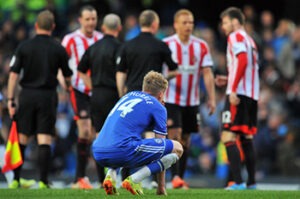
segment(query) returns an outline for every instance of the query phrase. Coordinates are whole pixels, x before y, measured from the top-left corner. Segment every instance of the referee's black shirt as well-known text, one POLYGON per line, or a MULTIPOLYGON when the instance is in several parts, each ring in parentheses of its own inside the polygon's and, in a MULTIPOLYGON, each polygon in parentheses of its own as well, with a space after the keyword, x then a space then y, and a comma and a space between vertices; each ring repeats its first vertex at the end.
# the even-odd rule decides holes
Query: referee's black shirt
POLYGON ((92 84, 93 88, 102 87, 107 87, 116 89, 116 82, 115 78, 116 74, 116 58, 118 50, 121 44, 116 38, 110 35, 105 35, 102 39, 98 41, 87 49, 82 58, 80 62, 78 67, 78 71, 85 73, 90 69, 91 73, 92 84))
POLYGON ((126 85, 128 89, 128 92, 134 90, 142 90, 142 85, 145 74, 152 70, 162 73, 162 69, 163 63, 166 63, 171 71, 177 69, 177 64, 172 60, 171 56, 171 52, 168 46, 162 41, 156 38, 153 34, 146 32, 142 32, 139 36, 125 43, 121 48, 120 55, 117 59, 117 71, 123 72, 127 72, 127 78, 126 85))
POLYGON ((72 72, 68 66, 68 56, 63 46, 59 42, 55 40, 51 37, 47 35, 37 35, 32 39, 28 40, 20 44, 15 53, 11 61, 10 67, 11 66, 10 70, 14 72, 19 74, 23 68, 23 73, 21 77, 20 84, 22 88, 41 89, 56 89, 58 82, 57 77, 58 69, 61 68, 64 76, 69 78, 72 74, 72 72))

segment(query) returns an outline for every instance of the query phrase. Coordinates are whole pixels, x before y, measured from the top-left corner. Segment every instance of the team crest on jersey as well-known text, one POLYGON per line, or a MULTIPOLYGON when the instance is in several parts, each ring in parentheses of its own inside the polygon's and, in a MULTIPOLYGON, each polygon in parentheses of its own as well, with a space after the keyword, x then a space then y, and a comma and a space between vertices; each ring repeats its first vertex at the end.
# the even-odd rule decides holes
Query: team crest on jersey
POLYGON ((162 139, 154 139, 156 143, 161 144, 162 143, 162 139))

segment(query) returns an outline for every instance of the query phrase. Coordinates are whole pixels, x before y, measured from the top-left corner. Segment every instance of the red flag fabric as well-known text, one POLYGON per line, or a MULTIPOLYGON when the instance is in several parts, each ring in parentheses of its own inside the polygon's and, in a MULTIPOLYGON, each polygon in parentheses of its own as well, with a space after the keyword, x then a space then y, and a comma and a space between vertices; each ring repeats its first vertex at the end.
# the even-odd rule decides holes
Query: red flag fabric
POLYGON ((18 137, 17 126, 15 119, 14 121, 13 119, 12 124, 9 136, 6 147, 5 155, 4 160, 4 165, 2 168, 2 173, 12 170, 20 166, 23 162, 20 149, 18 137))

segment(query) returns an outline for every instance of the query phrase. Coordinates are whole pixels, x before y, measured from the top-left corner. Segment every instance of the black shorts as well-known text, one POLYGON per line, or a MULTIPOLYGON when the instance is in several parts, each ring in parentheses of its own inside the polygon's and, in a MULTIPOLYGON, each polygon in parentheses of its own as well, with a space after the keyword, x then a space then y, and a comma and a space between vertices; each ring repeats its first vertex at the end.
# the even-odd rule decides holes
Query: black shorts
POLYGON ((70 94, 71 99, 71 103, 74 111, 74 118, 75 120, 82 119, 86 119, 91 117, 90 102, 90 96, 77 90, 73 88, 70 94))
POLYGON ((106 118, 111 110, 119 99, 118 93, 116 89, 110 88, 100 87, 102 88, 93 88, 91 99, 91 113, 92 123, 95 128, 96 132, 100 131, 104 123, 106 118))
POLYGON ((198 106, 182 107, 178 105, 166 103, 165 106, 167 110, 168 116, 168 120, 167 125, 168 123, 168 128, 182 128, 184 134, 185 133, 189 133, 198 132, 199 128, 198 122, 199 112, 198 106))
POLYGON ((55 135, 55 127, 57 107, 58 100, 56 90, 29 89, 25 88, 21 90, 19 98, 19 105, 16 117, 17 121, 18 132, 22 133, 29 136, 41 133, 42 134, 46 134, 55 135))
POLYGON ((229 100, 229 96, 226 96, 226 100, 224 110, 222 113, 222 126, 223 130, 232 132, 245 134, 248 135, 252 135, 256 134, 257 130, 257 101, 250 98, 246 96, 240 95, 237 96, 240 98, 240 103, 236 106, 234 106, 230 105, 229 100))

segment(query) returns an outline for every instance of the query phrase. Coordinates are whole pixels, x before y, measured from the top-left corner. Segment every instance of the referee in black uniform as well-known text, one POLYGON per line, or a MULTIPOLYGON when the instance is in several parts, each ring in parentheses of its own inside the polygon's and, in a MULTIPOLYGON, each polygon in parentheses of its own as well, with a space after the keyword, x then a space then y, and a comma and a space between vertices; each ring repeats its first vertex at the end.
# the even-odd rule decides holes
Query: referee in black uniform
MULTIPOLYGON (((118 50, 121 44, 116 38, 121 30, 121 21, 118 15, 113 14, 109 14, 104 17, 102 29, 105 35, 102 39, 98 41, 86 50, 79 64, 78 68, 78 72, 81 77, 86 85, 90 88, 92 88, 92 95, 90 100, 91 106, 91 112, 92 124, 95 131, 97 134, 100 131, 108 114, 118 100, 119 99, 117 90, 115 76, 116 78, 116 58, 118 50), (91 77, 87 75, 87 71, 91 71, 91 77)), ((104 173, 104 169, 97 165, 98 172, 101 185, 105 177, 104 173)))
POLYGON ((163 42, 156 38, 155 38, 154 34, 158 31, 159 25, 159 18, 156 12, 149 10, 145 10, 140 14, 139 19, 139 23, 141 27, 141 33, 135 38, 125 43, 121 48, 120 55, 117 59, 117 72, 116 77, 118 90, 120 98, 126 93, 135 90, 142 90, 142 86, 143 78, 149 71, 153 70, 157 72, 162 72, 162 66, 165 62, 168 66, 170 71, 175 71, 168 74, 172 76, 176 74, 177 64, 173 61, 171 56, 171 52, 168 46, 163 42))
POLYGON ((121 30, 121 21, 118 15, 113 14, 109 14, 105 16, 103 22, 102 29, 105 35, 102 39, 98 41, 90 47, 88 49, 84 54, 80 62, 78 67, 79 75, 84 79, 84 83, 90 88, 92 88, 91 104, 92 118, 92 123, 94 127, 96 132, 99 132, 108 114, 111 109, 119 99, 117 90, 115 77, 116 75, 116 64, 115 62, 118 50, 121 44, 116 38, 121 30), (88 76, 87 73, 90 69, 91 73, 91 77, 88 76))
MULTIPOLYGON (((46 10, 39 13, 35 25, 36 35, 34 38, 20 44, 15 53, 11 61, 7 95, 8 99, 8 106, 10 117, 13 117, 16 113, 18 132, 19 130, 19 139, 22 156, 24 157, 24 152, 29 136, 37 134, 38 150, 38 160, 40 168, 40 175, 39 188, 48 188, 48 172, 50 164, 51 156, 50 146, 52 141, 52 137, 55 133, 56 112, 58 99, 57 98, 56 88, 58 83, 57 76, 58 70, 61 69, 66 81, 69 86, 72 73, 68 66, 68 56, 65 50, 59 42, 50 37, 55 25, 54 20, 54 16, 51 12, 46 10), (17 113, 14 104, 14 96, 21 70, 22 74, 20 82, 22 89, 19 96, 17 113)), ((19 187, 19 182, 21 166, 14 170, 14 180, 10 186, 11 188, 15 188, 19 187)))

